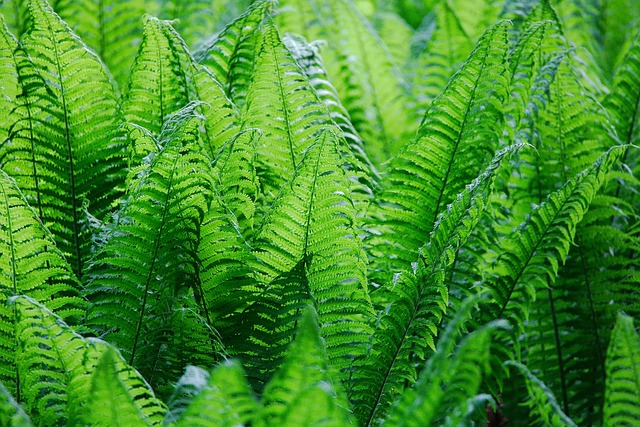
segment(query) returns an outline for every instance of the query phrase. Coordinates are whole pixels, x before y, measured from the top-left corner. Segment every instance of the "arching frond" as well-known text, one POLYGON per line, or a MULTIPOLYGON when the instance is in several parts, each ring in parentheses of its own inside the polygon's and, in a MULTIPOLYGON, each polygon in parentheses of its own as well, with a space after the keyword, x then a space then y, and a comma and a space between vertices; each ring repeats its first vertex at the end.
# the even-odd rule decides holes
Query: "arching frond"
POLYGON ((22 384, 24 380, 16 368, 17 339, 16 334, 17 319, 15 310, 6 305, 7 298, 24 294, 44 304, 61 316, 77 323, 83 315, 87 305, 80 297, 80 285, 60 251, 56 247, 52 236, 41 223, 36 214, 28 205, 13 179, 0 170, 0 380, 20 402, 23 398, 23 393, 28 393, 22 384))
POLYGON ((126 365, 120 355, 111 347, 107 347, 100 358, 91 377, 91 385, 84 410, 83 425, 107 427, 125 425, 133 427, 147 427, 160 425, 156 416, 154 421, 146 413, 151 405, 148 399, 153 396, 144 396, 144 390, 142 394, 135 388, 144 388, 144 383, 138 375, 126 365))
POLYGON ((6 112, 0 119, 0 143, 4 142, 8 136, 12 124, 9 119, 11 115, 9 114, 13 109, 17 101, 17 97, 21 91, 21 87, 18 81, 18 73, 16 67, 16 61, 14 54, 18 47, 18 43, 15 37, 9 30, 6 24, 4 17, 0 13, 0 79, 3 83, 0 89, 0 111, 6 112))
POLYGON ((314 15, 308 14, 309 6, 299 1, 282 1, 279 6, 284 10, 283 15, 291 17, 280 25, 283 31, 296 31, 295 26, 291 28, 287 27, 287 22, 298 20, 297 28, 302 26, 303 32, 297 31, 311 41, 318 39, 327 39, 327 49, 323 52, 324 62, 331 80, 341 97, 342 102, 349 112, 353 124, 363 138, 367 152, 374 165, 378 167, 396 153, 414 131, 417 120, 405 106, 407 100, 404 81, 390 54, 370 24, 357 9, 351 0, 333 0, 325 2, 313 2, 314 15))
POLYGON ((199 356, 179 353, 191 349, 200 352, 205 359, 215 357, 217 345, 213 336, 206 331, 207 326, 199 325, 198 316, 188 314, 194 310, 192 290, 198 287, 196 251, 201 221, 208 205, 212 188, 209 160, 203 153, 202 142, 199 138, 199 121, 193 118, 193 105, 169 119, 161 138, 162 151, 153 156, 145 172, 140 175, 121 211, 116 214, 114 224, 107 226, 105 242, 98 251, 88 268, 86 279, 87 296, 92 303, 88 316, 87 324, 108 341, 116 344, 131 365, 135 366, 155 387, 163 386, 177 377, 190 358, 199 356), (190 342, 190 348, 179 347, 190 342))
MULTIPOLYGON (((379 419, 370 421, 367 425, 411 426, 444 425, 445 420, 460 420, 465 417, 469 401, 474 399, 479 390, 483 376, 490 373, 489 361, 491 339, 496 330, 505 327, 504 322, 493 322, 465 336, 457 345, 459 329, 467 319, 474 304, 472 299, 457 313, 438 342, 437 350, 431 357, 420 374, 417 382, 412 388, 404 391, 383 423, 379 419)), ((458 425, 455 421, 449 425, 458 425)))
MULTIPOLYGON (((325 131, 306 152, 291 182, 285 185, 266 216, 255 242, 255 253, 264 263, 264 280, 268 283, 275 278, 299 266, 303 277, 308 280, 309 292, 319 316, 322 335, 326 343, 330 361, 337 370, 347 369, 353 358, 363 353, 370 330, 368 324, 371 314, 367 290, 365 271, 366 260, 354 222, 355 210, 349 196, 349 183, 343 170, 338 167, 342 162, 335 135, 325 131)), ((298 296, 292 283, 291 292, 298 296)))
POLYGON ((393 274, 403 270, 417 258, 417 250, 426 242, 438 216, 460 191, 482 171, 497 148, 503 125, 502 106, 507 97, 505 53, 507 49, 507 23, 499 23, 486 32, 463 67, 453 79, 445 91, 431 106, 427 112, 415 140, 409 144, 390 162, 387 175, 381 183, 381 190, 377 193, 374 208, 370 209, 371 215, 382 215, 383 231, 371 236, 367 243, 369 247, 375 247, 375 254, 370 250, 371 257, 370 276, 377 285, 388 283, 393 274))
POLYGON ((70 30, 43 0, 30 0, 29 5, 31 19, 28 31, 22 36, 21 43, 29 57, 16 53, 21 100, 13 110, 9 144, 2 144, 0 166, 8 173, 15 177, 20 187, 55 237, 57 245, 69 260, 75 274, 80 276, 89 251, 89 236, 84 226, 86 222, 85 203, 92 215, 102 218, 121 191, 123 158, 121 141, 117 136, 116 130, 121 118, 113 88, 100 61, 70 30))
POLYGON ((456 251, 463 245, 477 223, 491 193, 495 172, 507 151, 502 151, 497 155, 484 173, 465 189, 439 218, 428 242, 423 245, 417 266, 411 271, 407 270, 395 276, 393 285, 384 289, 388 303, 373 335, 371 347, 365 358, 359 362, 353 376, 353 394, 351 398, 355 403, 356 411, 368 425, 376 419, 383 417, 397 394, 402 392, 407 383, 412 384, 417 380, 416 365, 427 358, 427 353, 435 349, 435 340, 438 326, 446 309, 448 298, 448 285, 446 281, 449 268, 454 262, 456 251))
POLYGON ((637 402, 640 395, 640 337, 634 327, 633 318, 621 313, 618 317, 614 330, 611 336, 610 344, 607 352, 606 369, 606 389, 604 410, 603 425, 636 425, 640 419, 640 403, 637 402))
POLYGON ((157 5, 155 1, 141 0, 130 1, 126 0, 108 0, 104 1, 86 0, 63 1, 55 2, 54 10, 83 40, 98 56, 106 65, 121 91, 125 86, 142 36, 142 28, 141 19, 145 13, 155 14, 157 5))
POLYGON ((412 94, 419 114, 423 115, 433 100, 443 92, 450 79, 465 61, 474 47, 474 42, 465 31, 456 12, 449 1, 441 1, 435 7, 428 25, 422 24, 419 35, 427 38, 425 47, 423 42, 414 46, 414 50, 421 49, 409 63, 409 72, 411 76, 412 94))
POLYGON ((246 92, 249 85, 256 55, 258 34, 268 12, 273 4, 273 0, 260 0, 253 3, 247 11, 230 23, 218 34, 203 42, 194 53, 196 60, 210 69, 215 77, 221 84, 226 94, 237 105, 242 107, 245 102, 246 92))
POLYGON ((528 391, 529 400, 526 404, 529 408, 532 418, 541 425, 557 427, 578 427, 562 410, 551 390, 524 365, 520 363, 512 361, 507 361, 506 365, 513 368, 521 374, 524 378, 528 391))
POLYGON ((486 284, 493 297, 492 302, 485 307, 483 319, 509 318, 517 331, 522 328, 529 313, 529 305, 538 288, 548 287, 547 279, 552 283, 557 274, 559 266, 565 260, 578 223, 587 211, 592 200, 604 182, 607 174, 620 157, 625 148, 619 146, 611 149, 600 157, 594 164, 570 180, 560 189, 549 196, 542 204, 535 208, 525 221, 501 244, 501 252, 494 268, 495 278, 490 278, 486 284))

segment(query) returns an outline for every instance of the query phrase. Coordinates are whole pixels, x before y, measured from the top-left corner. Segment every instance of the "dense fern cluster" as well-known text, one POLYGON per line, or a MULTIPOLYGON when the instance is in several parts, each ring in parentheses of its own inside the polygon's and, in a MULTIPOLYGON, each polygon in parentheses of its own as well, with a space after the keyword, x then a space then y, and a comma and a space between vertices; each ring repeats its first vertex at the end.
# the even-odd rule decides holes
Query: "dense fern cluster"
POLYGON ((633 323, 640 315, 639 208, 640 6, 630 1, 555 0, 359 0, 138 0, 4 0, 0 13, 0 426, 469 426, 473 425, 640 426, 640 339, 633 323))

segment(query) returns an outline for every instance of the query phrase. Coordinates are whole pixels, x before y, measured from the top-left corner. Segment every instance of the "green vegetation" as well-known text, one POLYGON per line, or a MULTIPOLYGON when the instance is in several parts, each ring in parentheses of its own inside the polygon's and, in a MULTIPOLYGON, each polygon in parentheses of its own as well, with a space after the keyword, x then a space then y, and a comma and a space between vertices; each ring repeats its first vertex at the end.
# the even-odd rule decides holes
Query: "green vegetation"
POLYGON ((640 150, 640 3, 621 0, 394 0, 193 0, 4 0, 0 6, 0 426, 588 426, 640 426, 640 338, 633 324, 640 316, 640 150))

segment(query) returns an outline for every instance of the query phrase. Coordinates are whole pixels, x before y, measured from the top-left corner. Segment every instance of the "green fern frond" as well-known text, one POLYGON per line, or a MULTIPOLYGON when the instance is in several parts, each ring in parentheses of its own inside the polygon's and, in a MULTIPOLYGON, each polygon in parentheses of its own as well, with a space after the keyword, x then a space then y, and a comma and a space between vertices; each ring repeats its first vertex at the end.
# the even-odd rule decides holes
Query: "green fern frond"
POLYGON ((226 95, 240 107, 244 106, 246 93, 251 77, 257 50, 256 41, 263 22, 273 4, 273 0, 260 0, 253 3, 247 11, 225 27, 220 33, 203 42, 193 53, 196 60, 210 69, 216 79, 222 86, 226 95))
POLYGON ((164 426, 174 425, 179 419, 193 400, 196 395, 203 391, 209 381, 210 375, 208 371, 197 366, 189 365, 186 368, 184 373, 174 385, 174 391, 167 403, 168 409, 163 421, 164 426))
MULTIPOLYGON (((254 244, 256 256, 264 263, 261 281, 268 283, 277 277, 299 266, 304 281, 308 281, 309 291, 319 315, 322 335, 326 342, 330 361, 337 370, 347 369, 353 358, 362 353, 370 331, 368 324, 372 313, 368 298, 365 271, 365 258, 355 224, 355 210, 349 196, 349 181, 339 165, 343 162, 337 147, 337 138, 334 133, 324 132, 304 155, 291 182, 285 185, 267 213, 254 244)), ((294 300, 288 298, 284 301, 295 304, 294 300)), ((292 289, 294 296, 299 294, 292 289)))
MULTIPOLYGON (((176 345, 187 333, 193 345, 210 358, 215 356, 217 345, 213 336, 207 342, 200 339, 209 335, 206 331, 198 332, 191 330, 206 327, 203 322, 183 311, 193 310, 191 289, 198 287, 196 248, 198 243, 200 225, 208 206, 213 186, 211 179, 210 160, 204 155, 199 133, 200 121, 193 117, 195 105, 191 105, 168 119, 159 144, 164 149, 151 157, 147 170, 139 177, 121 211, 116 214, 114 224, 107 226, 105 242, 89 265, 86 278, 86 293, 92 304, 88 314, 87 324, 108 341, 115 343, 130 363, 138 369, 155 387, 174 380, 182 370, 187 359, 179 356, 181 350, 176 345)), ((211 320, 205 316, 206 324, 211 320)))
POLYGON ((123 95, 123 108, 127 121, 141 126, 151 131, 153 135, 158 135, 167 117, 185 106, 188 102, 187 76, 181 64, 180 47, 175 45, 175 40, 166 36, 162 22, 157 19, 147 15, 144 21, 144 28, 140 45, 131 72, 128 84, 123 95))
POLYGON ((33 425, 28 415, 27 416, 20 404, 16 402, 12 395, 8 392, 2 383, 0 383, 0 427, 32 427, 33 425))
POLYGON ((429 108, 415 140, 409 144, 392 160, 370 213, 383 218, 383 230, 371 236, 366 244, 377 252, 369 251, 371 260, 370 273, 371 280, 378 285, 386 284, 394 273, 401 271, 417 259, 418 249, 426 242, 438 216, 459 192, 482 171, 497 148, 503 125, 502 106, 508 97, 506 60, 508 24, 503 22, 487 30, 465 64, 452 80, 445 91, 429 108))
POLYGON ((363 205, 364 210, 372 198, 371 189, 375 188, 380 177, 378 172, 371 163, 364 149, 364 143, 353 125, 346 109, 342 104, 337 91, 329 80, 320 52, 322 45, 318 42, 309 43, 301 36, 288 33, 282 39, 304 72, 317 95, 328 111, 330 117, 340 130, 351 151, 354 158, 353 165, 344 165, 353 170, 354 176, 351 181, 361 183, 362 187, 354 195, 354 203, 363 205))
POLYGON ((625 147, 617 146, 605 153, 591 166, 570 180, 560 189, 548 197, 544 203, 535 208, 527 218, 505 241, 501 242, 501 252, 494 268, 495 278, 490 278, 485 285, 490 289, 494 300, 485 307, 483 319, 493 319, 506 317, 512 320, 516 329, 522 328, 528 315, 529 303, 533 300, 536 288, 544 288, 548 286, 547 280, 552 282, 558 273, 559 265, 566 259, 577 225, 587 211, 592 200, 606 179, 606 175, 621 156, 625 147))
POLYGON ((244 371, 239 363, 231 361, 227 361, 213 369, 201 391, 195 396, 177 423, 175 427, 234 427, 240 425, 249 425, 257 420, 261 409, 252 392, 246 380, 244 371))
POLYGON ((12 124, 9 119, 20 92, 21 87, 18 81, 18 73, 16 67, 16 60, 14 54, 18 47, 18 43, 15 37, 9 30, 6 24, 4 17, 0 13, 0 79, 3 83, 0 89, 0 111, 6 112, 0 119, 0 143, 4 143, 8 136, 12 124))
POLYGON ((121 426, 125 425, 135 427, 147 427, 160 424, 148 419, 144 412, 144 402, 135 400, 140 397, 135 395, 131 389, 139 378, 126 366, 113 348, 108 347, 103 353, 91 377, 91 386, 84 411, 83 425, 101 427, 121 426), (123 374, 131 376, 123 381, 123 374))
POLYGON ((236 219, 240 232, 247 240, 253 236, 254 221, 256 212, 256 206, 261 200, 260 184, 256 169, 257 147, 262 136, 257 130, 247 130, 239 134, 224 147, 215 161, 214 171, 218 177, 217 188, 221 198, 221 202, 236 219))
POLYGON ((414 426, 443 425, 446 420, 464 419, 467 412, 468 401, 476 396, 479 390, 483 375, 490 374, 490 347, 492 336, 497 330, 507 327, 504 322, 492 322, 465 336, 456 347, 459 330, 473 310, 478 300, 474 297, 464 303, 439 340, 437 350, 431 357, 420 374, 418 380, 412 388, 404 391, 382 424, 380 419, 370 421, 367 425, 414 426))
POLYGON ((540 425, 555 427, 578 427, 562 410, 551 390, 524 365, 520 363, 512 361, 506 361, 505 365, 512 367, 523 376, 528 390, 529 400, 526 404, 528 406, 533 419, 540 425))
POLYGON ((141 0, 132 1, 116 0, 97 1, 93 0, 75 0, 64 2, 50 2, 55 4, 54 10, 83 40, 98 56, 106 65, 120 89, 124 88, 129 76, 132 65, 136 55, 142 34, 141 19, 145 13, 154 14, 156 2, 141 0))
POLYGON ((607 352, 606 369, 606 388, 603 425, 612 426, 631 426, 637 424, 640 420, 640 405, 637 400, 640 395, 640 337, 634 327, 632 318, 620 312, 611 338, 609 348, 607 352))
POLYGON ((378 11, 371 19, 376 30, 388 49, 398 67, 404 69, 412 56, 411 47, 411 40, 415 34, 414 29, 409 26, 399 15, 393 12, 388 12, 378 11))
MULTIPOLYGON (((463 28, 457 13, 449 1, 442 1, 436 5, 432 14, 433 18, 428 26, 423 23, 423 28, 419 29, 421 37, 428 37, 426 44, 409 64, 412 86, 412 94, 415 101, 418 114, 424 115, 430 104, 435 98, 443 92, 450 79, 465 61, 472 50, 474 41, 469 37, 463 28)), ((415 50, 422 46, 414 46, 415 50)))
POLYGON ((209 154, 213 158, 221 147, 238 132, 238 113, 234 105, 228 100, 219 84, 208 70, 195 62, 182 39, 168 22, 151 17, 145 19, 143 39, 125 96, 124 109, 129 121, 150 130, 156 136, 169 115, 182 108, 189 102, 202 101, 198 109, 205 119, 205 140, 209 154), (149 75, 158 75, 158 79, 149 79, 149 75))
POLYGON ((406 86, 400 72, 387 49, 373 28, 357 9, 351 0, 332 0, 327 2, 313 2, 309 5, 299 1, 280 1, 284 21, 278 21, 280 28, 284 31, 298 32, 310 41, 321 39, 327 40, 327 49, 323 52, 324 62, 330 77, 350 115, 352 123, 364 140, 367 153, 376 168, 392 156, 409 137, 415 129, 416 119, 405 105, 408 99, 406 95, 406 86), (310 8, 314 10, 313 14, 308 13, 310 8))
POLYGON ((357 411, 368 425, 386 411, 397 393, 401 393, 407 382, 413 384, 418 376, 414 365, 425 360, 430 347, 434 351, 437 328, 446 309, 448 300, 448 285, 446 281, 448 271, 456 257, 456 252, 465 242, 477 223, 491 193, 495 173, 502 160, 513 148, 499 152, 485 172, 475 180, 449 205, 447 210, 440 215, 428 242, 422 247, 416 271, 405 271, 394 277, 393 286, 387 286, 384 291, 389 302, 373 336, 371 348, 354 373, 353 400, 357 411))
POLYGON ((281 366, 264 389, 262 403, 265 426, 305 426, 328 425, 337 427, 351 425, 347 400, 328 363, 328 359, 317 321, 317 315, 311 307, 307 306, 303 311, 297 328, 296 337, 290 345, 281 366))
POLYGON ((84 315, 86 304, 80 297, 80 285, 60 251, 56 249, 53 237, 40 222, 37 215, 28 205, 13 179, 0 170, 0 381, 21 401, 25 392, 23 384, 24 380, 16 369, 17 338, 16 333, 17 320, 15 311, 5 304, 8 298, 18 295, 25 294, 46 305, 59 315, 76 322, 84 315))
POLYGON ((0 4, 0 11, 4 16, 11 31, 19 37, 26 31, 28 24, 29 17, 27 3, 28 0, 9 0, 0 4))
POLYGON ((28 30, 21 39, 21 45, 29 56, 16 54, 21 96, 21 100, 13 112, 13 122, 9 137, 11 144, 2 144, 2 168, 17 179, 18 183, 55 237, 58 246, 69 260, 76 275, 80 277, 84 261, 88 258, 89 237, 85 229, 84 203, 89 202, 89 211, 100 219, 121 192, 123 157, 121 153, 122 143, 116 132, 121 119, 114 91, 101 62, 71 31, 43 0, 32 0, 28 3, 31 18, 28 30))

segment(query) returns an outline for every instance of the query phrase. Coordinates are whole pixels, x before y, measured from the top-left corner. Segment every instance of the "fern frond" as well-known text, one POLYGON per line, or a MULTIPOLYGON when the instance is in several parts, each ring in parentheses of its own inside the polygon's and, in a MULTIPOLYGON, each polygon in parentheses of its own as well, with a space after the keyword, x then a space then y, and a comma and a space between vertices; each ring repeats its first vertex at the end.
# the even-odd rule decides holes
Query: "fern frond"
POLYGON ((244 371, 238 362, 228 361, 214 368, 202 389, 193 399, 176 425, 176 427, 232 427, 240 425, 249 425, 257 419, 261 409, 252 392, 246 380, 244 371))
POLYGON ((87 305, 80 297, 80 285, 61 252, 56 247, 52 236, 39 220, 37 215, 28 205, 13 179, 0 170, 0 380, 18 400, 23 400, 23 380, 16 368, 16 329, 17 320, 15 311, 5 304, 9 297, 25 294, 44 304, 61 316, 76 323, 84 314, 87 305))
MULTIPOLYGON (((423 116, 433 100, 444 91, 448 82, 468 57, 473 48, 474 42, 465 31, 456 12, 449 1, 442 1, 437 4, 432 12, 433 18, 427 27, 424 23, 420 30, 422 38, 428 36, 426 44, 409 64, 409 72, 411 76, 412 90, 412 95, 416 104, 417 113, 423 116)), ((414 46, 414 50, 422 46, 414 46)))
MULTIPOLYGON (((92 372, 99 359, 100 349, 108 346, 102 342, 83 338, 66 325, 62 319, 31 298, 23 296, 17 296, 9 300, 19 319, 16 329, 20 350, 17 358, 19 371, 24 379, 23 402, 36 425, 65 425, 66 419, 72 426, 78 421, 75 417, 84 409, 87 402, 92 372)), ((161 420, 165 410, 162 405, 146 387, 145 392, 136 394, 140 396, 145 415, 152 419, 161 420)), ((137 373, 127 368, 128 375, 136 377, 137 373)))
POLYGON ((283 41, 301 67, 315 91, 319 99, 325 106, 331 118, 341 131, 342 135, 349 146, 355 159, 354 165, 345 165, 353 170, 354 176, 351 181, 363 183, 359 190, 361 202, 357 200, 354 192, 354 203, 362 204, 365 209, 372 196, 371 189, 375 188, 380 177, 378 172, 371 163, 364 149, 364 143, 353 125, 346 109, 342 104, 337 91, 329 80, 320 52, 322 45, 314 42, 309 43, 301 36, 288 33, 283 37, 283 41))
MULTIPOLYGON (((395 154, 415 130, 417 119, 405 105, 408 100, 406 93, 406 85, 399 69, 395 64, 388 50, 371 25, 361 14, 351 0, 332 0, 328 2, 317 2, 316 8, 320 10, 317 21, 312 17, 299 14, 297 19, 304 20, 306 28, 302 34, 309 40, 326 39, 328 43, 324 55, 324 62, 331 80, 341 97, 342 102, 349 112, 353 125, 359 132, 365 142, 365 148, 373 164, 378 167, 395 154)), ((281 2, 283 8, 290 2, 281 2)), ((291 4, 294 10, 298 5, 291 4)))
POLYGON ((3 145, 1 167, 9 173, 14 174, 20 187, 41 214, 41 218, 54 234, 58 246, 69 260, 76 275, 80 278, 89 250, 89 235, 84 226, 86 222, 83 205, 88 202, 90 213, 101 219, 121 192, 123 158, 121 140, 117 134, 117 127, 122 121, 114 91, 101 62, 51 9, 44 0, 31 0, 29 4, 30 18, 29 30, 22 37, 21 44, 30 58, 22 58, 17 62, 22 101, 14 111, 15 120, 9 136, 13 143, 3 145))
POLYGON ((0 143, 4 143, 8 136, 12 124, 10 120, 11 113, 17 101, 17 98, 21 91, 21 87, 18 81, 18 73, 16 67, 16 59, 14 55, 18 47, 18 43, 15 37, 9 30, 6 24, 4 17, 0 13, 0 79, 3 83, 0 89, 0 111, 6 112, 0 119, 0 143))
POLYGON ((602 155, 594 164, 570 180, 560 189, 549 196, 544 203, 535 208, 527 218, 505 241, 501 242, 501 252, 494 268, 495 278, 488 279, 486 285, 490 290, 494 299, 485 308, 483 319, 493 319, 506 317, 512 320, 517 331, 522 328, 529 312, 529 305, 534 297, 536 288, 544 288, 548 286, 548 279, 552 284, 557 274, 560 263, 566 259, 578 222, 582 219, 592 200, 606 179, 606 175, 622 154, 624 147, 617 146, 602 155))
POLYGON ((209 371, 196 366, 190 365, 186 367, 184 373, 174 385, 174 391, 167 403, 168 409, 163 421, 164 426, 174 425, 182 415, 193 400, 195 396, 204 390, 210 377, 209 371))
POLYGON ((144 1, 108 0, 104 1, 86 0, 76 0, 64 2, 57 1, 54 10, 83 40, 87 45, 95 51, 108 68, 119 88, 123 89, 128 79, 131 68, 136 55, 142 34, 141 19, 145 13, 154 14, 156 10, 156 2, 144 1))
POLYGON ((181 350, 177 346, 184 334, 188 334, 194 346, 210 358, 215 355, 217 345, 211 335, 209 342, 200 340, 209 333, 192 331, 206 326, 210 319, 202 322, 187 313, 193 310, 191 288, 198 289, 196 250, 199 238, 200 223, 207 209, 213 186, 211 179, 210 160, 204 155, 202 142, 199 138, 199 120, 192 117, 195 105, 191 105, 168 120, 161 138, 162 151, 153 156, 146 170, 139 178, 113 224, 107 227, 105 242, 89 265, 86 280, 86 293, 92 304, 88 314, 87 324, 108 341, 115 343, 130 363, 138 369, 153 384, 157 386, 175 380, 188 360, 179 356, 181 350))
POLYGON ((307 151, 300 163, 291 182, 285 185, 266 216, 255 242, 255 253, 264 263, 264 276, 267 281, 293 268, 302 261, 303 274, 308 280, 310 295, 318 312, 322 335, 325 340, 330 361, 337 370, 346 369, 351 363, 352 358, 362 354, 370 332, 368 324, 372 313, 367 290, 365 264, 366 260, 355 224, 355 209, 349 196, 349 182, 344 172, 338 165, 343 163, 337 147, 337 136, 325 131, 307 151))
POLYGON ((371 215, 381 216, 384 230, 369 237, 367 245, 375 248, 375 254, 370 250, 370 278, 377 286, 387 284, 393 274, 403 270, 417 259, 417 250, 426 242, 438 216, 462 189, 482 171, 497 148, 503 125, 502 105, 507 98, 506 61, 508 23, 503 22, 487 30, 465 64, 452 80, 446 90, 431 106, 427 112, 415 140, 409 144, 390 162, 387 174, 381 184, 381 190, 377 193, 374 208, 370 209, 371 215))
POLYGON ((28 415, 27 416, 20 404, 16 402, 12 395, 8 392, 2 383, 0 383, 0 427, 32 427, 33 425, 28 415))
POLYGON ((273 4, 273 0, 260 0, 254 2, 246 12, 227 25, 220 33, 203 42, 193 53, 196 60, 210 69, 216 79, 222 86, 226 95, 240 107, 244 106, 247 88, 249 86, 257 49, 256 42, 261 26, 273 4))
POLYGON ((264 389, 262 403, 264 407, 263 416, 266 425, 326 425, 344 426, 351 425, 347 400, 328 363, 328 357, 321 337, 316 312, 308 305, 303 311, 297 328, 296 337, 290 345, 281 366, 264 389))
POLYGON ((465 189, 439 218, 428 242, 423 246, 414 271, 405 271, 394 277, 393 285, 385 288, 386 298, 389 302, 373 336, 371 347, 367 355, 354 372, 353 400, 357 411, 369 425, 373 420, 382 416, 393 401, 396 394, 402 392, 405 382, 414 383, 417 376, 415 364, 425 360, 430 348, 435 350, 435 340, 437 329, 448 302, 448 285, 446 281, 448 271, 456 256, 456 251, 463 245, 477 223, 490 195, 496 170, 510 149, 499 152, 485 172, 465 189))
MULTIPOLYGON (((480 388, 482 377, 490 372, 489 360, 491 339, 495 331, 506 326, 504 322, 492 322, 465 336, 457 346, 455 345, 459 331, 477 300, 473 298, 467 302, 449 325, 439 341, 437 350, 431 357, 420 374, 418 380, 413 387, 403 392, 382 425, 399 426, 408 426, 443 425, 446 419, 462 419, 466 415, 468 400, 474 398, 480 388)), ((367 425, 379 425, 381 420, 370 420, 367 425)))
POLYGON ((526 404, 529 408, 533 420, 544 426, 561 427, 578 427, 562 410, 551 390, 524 365, 514 361, 506 361, 505 365, 512 367, 520 373, 524 378, 527 387, 529 400, 526 404))
POLYGON ((134 388, 139 385, 140 378, 126 365, 113 348, 108 347, 103 353, 91 377, 91 386, 84 411, 85 417, 81 420, 85 425, 107 427, 125 425, 135 427, 147 427, 160 424, 151 421, 144 411, 144 401, 140 402, 140 396, 135 394, 134 388))
POLYGON ((603 425, 614 425, 631 426, 637 424, 640 420, 640 404, 638 400, 640 393, 640 337, 634 328, 633 319, 620 312, 613 331, 607 353, 606 368, 606 386, 605 403, 603 413, 603 425))

